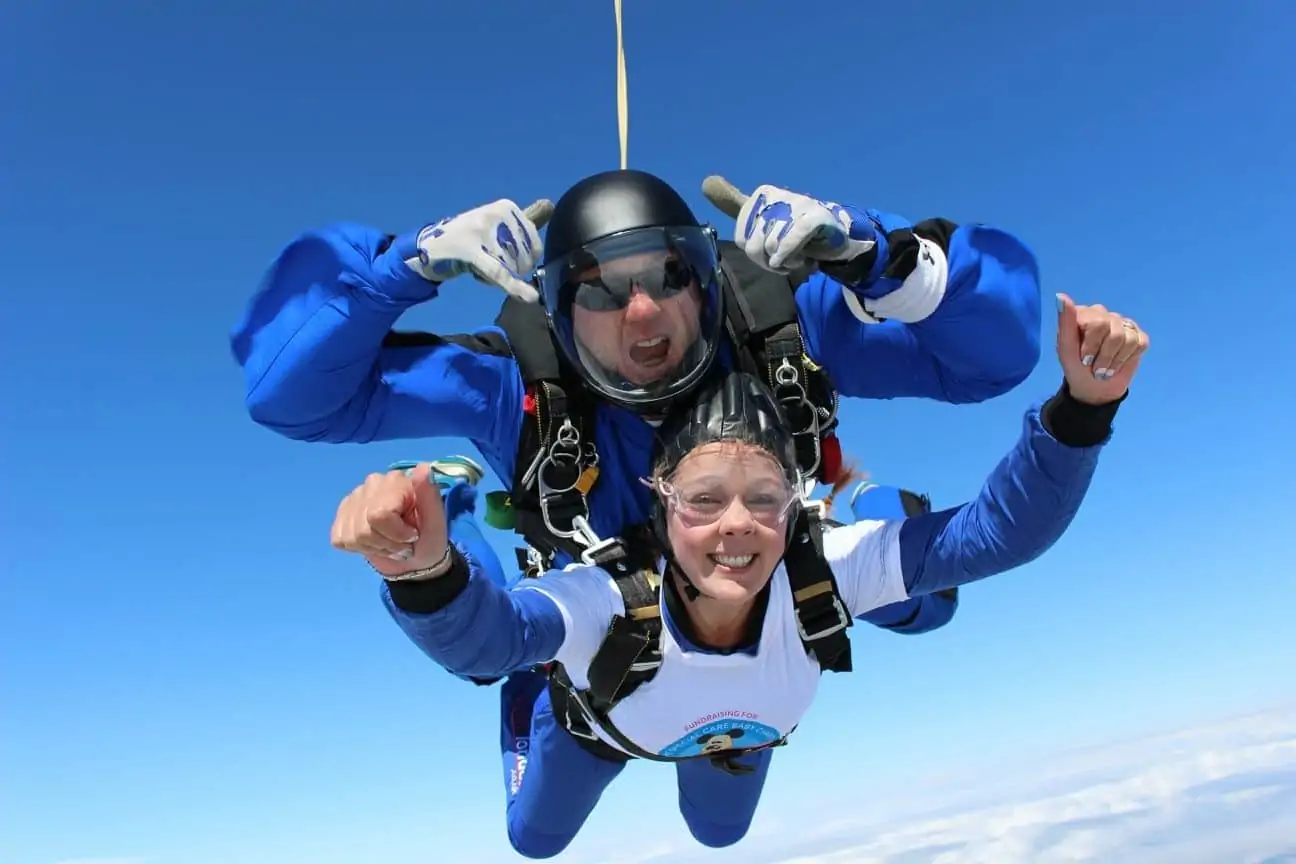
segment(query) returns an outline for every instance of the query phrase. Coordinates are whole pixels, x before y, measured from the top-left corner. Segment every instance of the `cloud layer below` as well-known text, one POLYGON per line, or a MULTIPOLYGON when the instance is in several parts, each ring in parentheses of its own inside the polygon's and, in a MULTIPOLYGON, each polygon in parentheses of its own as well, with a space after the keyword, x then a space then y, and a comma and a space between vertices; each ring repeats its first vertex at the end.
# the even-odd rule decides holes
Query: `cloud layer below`
POLYGON ((916 808, 885 820, 841 824, 790 855, 771 860, 781 864, 918 864, 953 864, 1033 862, 1120 861, 1130 864, 1188 864, 1224 861, 1255 864, 1296 863, 1296 708, 1251 716, 1212 727, 1124 745, 1072 754, 1032 776, 948 792, 946 800, 936 808, 916 808))
POLYGON ((686 849, 652 850, 637 859, 642 862, 743 862, 747 864, 1050 864, 1054 862, 1119 862, 1135 864, 1296 864, 1296 710, 1294 706, 1165 736, 1069 753, 1029 769, 898 792, 868 814, 796 830, 795 840, 786 830, 759 837, 756 830, 741 845, 725 850, 686 849))

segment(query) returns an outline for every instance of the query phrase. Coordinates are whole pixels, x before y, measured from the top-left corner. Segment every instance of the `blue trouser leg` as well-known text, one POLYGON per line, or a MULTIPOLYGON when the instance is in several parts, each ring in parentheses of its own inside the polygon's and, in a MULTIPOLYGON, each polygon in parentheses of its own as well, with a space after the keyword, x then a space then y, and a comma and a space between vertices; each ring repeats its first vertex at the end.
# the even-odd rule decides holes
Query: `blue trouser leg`
POLYGON ((714 766, 706 758, 677 762, 677 780, 680 811, 691 834, 702 844, 714 848, 730 846, 745 837, 756 811, 774 751, 764 750, 740 757, 736 761, 755 769, 749 774, 731 774, 714 766))
POLYGON ((515 851, 528 858, 550 858, 562 852, 576 836, 606 788, 624 768, 624 763, 604 760, 584 750, 554 717, 547 689, 547 679, 542 673, 528 671, 512 673, 501 689, 501 744, 507 802, 506 818, 509 841, 515 851))
MULTIPOLYGON (((862 615, 860 619, 896 633, 915 635, 932 631, 948 624, 955 614, 958 603, 957 589, 951 591, 917 597, 884 606, 862 615)), ((863 490, 855 492, 851 501, 851 510, 856 520, 880 520, 903 519, 907 514, 902 490, 897 487, 883 486, 866 486, 863 490)))

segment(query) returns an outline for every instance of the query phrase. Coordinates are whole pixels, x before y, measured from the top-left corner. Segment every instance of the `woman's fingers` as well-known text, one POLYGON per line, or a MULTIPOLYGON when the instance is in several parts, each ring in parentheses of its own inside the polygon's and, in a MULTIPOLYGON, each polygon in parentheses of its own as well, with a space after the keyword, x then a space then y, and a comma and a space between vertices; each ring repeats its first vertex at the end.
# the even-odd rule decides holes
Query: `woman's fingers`
POLYGON ((367 556, 404 560, 413 555, 413 545, 418 539, 418 530, 409 521, 413 516, 415 495, 412 480, 400 472, 370 475, 363 484, 347 496, 340 505, 331 532, 331 543, 335 548, 367 556))

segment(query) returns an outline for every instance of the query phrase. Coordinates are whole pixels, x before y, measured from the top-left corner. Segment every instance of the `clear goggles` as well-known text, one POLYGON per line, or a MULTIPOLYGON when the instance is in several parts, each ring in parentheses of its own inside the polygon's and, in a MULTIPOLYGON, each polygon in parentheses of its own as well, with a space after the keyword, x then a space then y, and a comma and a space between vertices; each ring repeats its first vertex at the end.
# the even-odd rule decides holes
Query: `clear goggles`
POLYGON ((758 522, 772 526, 782 525, 801 496, 796 489, 785 481, 781 482, 706 479, 681 483, 665 479, 641 478, 642 483, 660 494, 686 523, 694 525, 706 525, 716 522, 738 504, 758 522))

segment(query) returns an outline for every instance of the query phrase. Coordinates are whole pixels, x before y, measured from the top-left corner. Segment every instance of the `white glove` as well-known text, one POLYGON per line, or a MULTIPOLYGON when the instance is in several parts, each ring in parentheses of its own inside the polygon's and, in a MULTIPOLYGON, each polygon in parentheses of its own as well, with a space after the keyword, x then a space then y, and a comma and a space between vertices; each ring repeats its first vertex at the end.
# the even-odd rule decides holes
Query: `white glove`
POLYGON ((502 199, 428 225, 419 231, 416 242, 418 254, 404 261, 407 266, 429 281, 444 282, 469 272, 479 281, 496 286, 525 302, 538 302, 538 292, 526 279, 534 269, 542 254, 542 243, 537 228, 511 200, 502 199))
POLYGON ((773 272, 787 273, 805 266, 810 261, 846 261, 872 250, 876 244, 872 223, 857 224, 842 206, 769 185, 761 185, 748 196, 736 219, 735 243, 758 265, 773 272))

